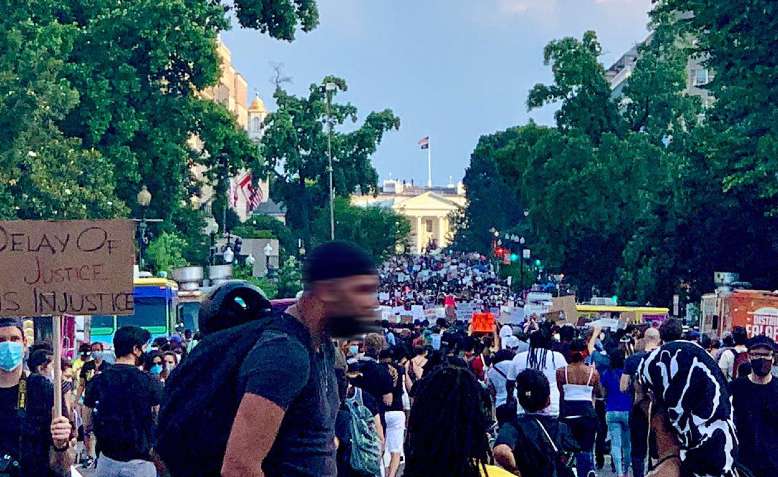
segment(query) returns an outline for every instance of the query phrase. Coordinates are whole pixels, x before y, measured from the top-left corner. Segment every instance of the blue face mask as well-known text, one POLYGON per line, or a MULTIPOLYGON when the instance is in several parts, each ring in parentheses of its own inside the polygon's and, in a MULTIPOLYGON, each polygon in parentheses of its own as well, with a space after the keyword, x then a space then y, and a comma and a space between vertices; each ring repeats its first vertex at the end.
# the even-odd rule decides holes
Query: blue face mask
POLYGON ((156 364, 150 368, 150 372, 154 375, 160 375, 162 371, 163 368, 162 367, 160 364, 156 364))
POLYGON ((22 343, 9 341, 0 342, 0 370, 7 372, 13 371, 22 364, 24 353, 24 347, 22 343))
POLYGON ((352 356, 356 356, 358 353, 359 349, 358 345, 353 345, 349 346, 349 352, 352 356))

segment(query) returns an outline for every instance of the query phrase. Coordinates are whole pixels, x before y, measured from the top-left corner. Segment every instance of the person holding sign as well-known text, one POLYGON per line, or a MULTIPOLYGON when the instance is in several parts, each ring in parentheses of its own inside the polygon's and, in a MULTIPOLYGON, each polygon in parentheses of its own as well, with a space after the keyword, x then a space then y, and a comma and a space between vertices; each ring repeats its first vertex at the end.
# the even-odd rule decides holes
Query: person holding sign
POLYGON ((52 417, 54 404, 54 390, 51 381, 39 373, 28 376, 24 373, 23 358, 27 344, 21 321, 15 318, 0 318, 0 468, 5 466, 9 475, 44 477, 63 474, 67 472, 74 458, 70 450, 70 439, 73 427, 67 417, 52 417))

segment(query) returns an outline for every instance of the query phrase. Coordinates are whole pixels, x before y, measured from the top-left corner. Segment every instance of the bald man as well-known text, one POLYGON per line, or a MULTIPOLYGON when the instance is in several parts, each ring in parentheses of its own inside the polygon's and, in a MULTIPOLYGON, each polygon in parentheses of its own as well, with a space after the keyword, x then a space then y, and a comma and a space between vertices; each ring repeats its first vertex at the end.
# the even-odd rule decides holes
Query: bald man
POLYGON ((626 359, 620 383, 620 388, 622 392, 627 392, 633 382, 633 378, 637 371, 641 361, 653 350, 661 346, 661 340, 659 330, 650 326, 645 332, 642 342, 644 350, 636 353, 626 359))

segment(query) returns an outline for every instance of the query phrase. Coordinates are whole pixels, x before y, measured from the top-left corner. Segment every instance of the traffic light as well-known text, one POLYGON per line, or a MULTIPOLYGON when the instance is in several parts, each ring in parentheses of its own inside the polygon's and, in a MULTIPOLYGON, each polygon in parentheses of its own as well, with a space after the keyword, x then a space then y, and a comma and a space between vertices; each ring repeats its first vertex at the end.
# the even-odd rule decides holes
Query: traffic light
POLYGON ((516 262, 518 259, 519 258, 517 254, 516 253, 512 253, 510 256, 511 263, 512 262, 516 262))
POLYGON ((536 259, 535 262, 536 267, 540 268, 542 265, 542 263, 540 259, 536 259))

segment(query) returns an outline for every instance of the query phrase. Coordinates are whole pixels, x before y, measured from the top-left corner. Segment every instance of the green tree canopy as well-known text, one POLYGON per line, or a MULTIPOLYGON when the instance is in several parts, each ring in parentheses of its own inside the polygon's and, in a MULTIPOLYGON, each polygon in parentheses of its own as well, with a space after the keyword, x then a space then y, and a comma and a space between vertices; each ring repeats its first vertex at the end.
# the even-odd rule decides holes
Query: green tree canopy
MULTIPOLYGON (((399 245, 406 245, 411 229, 410 224, 406 218, 389 209, 373 206, 362 207, 351 205, 347 198, 336 198, 335 203, 335 239, 354 243, 364 248, 377 262, 381 262, 393 254, 399 245)), ((313 226, 313 246, 330 240, 330 225, 328 209, 319 210, 318 217, 313 226)))
POLYGON ((78 0, 19 2, 0 0, 0 126, 0 155, 0 204, 5 215, 29 218, 102 217, 138 212, 135 197, 142 183, 147 185, 154 198, 147 214, 166 220, 166 224, 180 225, 178 210, 189 207, 188 197, 199 188, 190 173, 193 165, 203 165, 218 191, 226 190, 226 177, 244 168, 263 169, 257 150, 224 106, 200 97, 198 92, 218 82, 221 63, 216 51, 217 34, 227 29, 233 12, 240 26, 257 29, 283 40, 293 40, 296 30, 310 31, 319 23, 315 0, 252 0, 218 1, 141 0, 129 2, 78 0), (196 147, 193 136, 201 141, 196 147))
MULTIPOLYGON (((288 225, 299 233, 306 243, 310 242, 312 221, 316 219, 316 209, 327 205, 329 188, 328 167, 327 94, 322 86, 328 83, 336 83, 340 92, 347 89, 345 81, 334 77, 325 77, 321 84, 311 84, 307 97, 292 96, 279 87, 274 94, 278 110, 270 114, 266 121, 267 127, 262 143, 262 152, 272 175, 271 193, 274 199, 286 205, 288 225)), ((339 130, 346 122, 357 123, 357 108, 349 103, 338 103, 333 101, 329 110, 331 120, 336 128, 332 136, 333 180, 336 196, 347 196, 359 189, 364 192, 376 190, 378 176, 370 161, 385 133, 392 129, 399 129, 399 119, 388 109, 381 112, 371 112, 360 126, 347 132, 339 130)))

